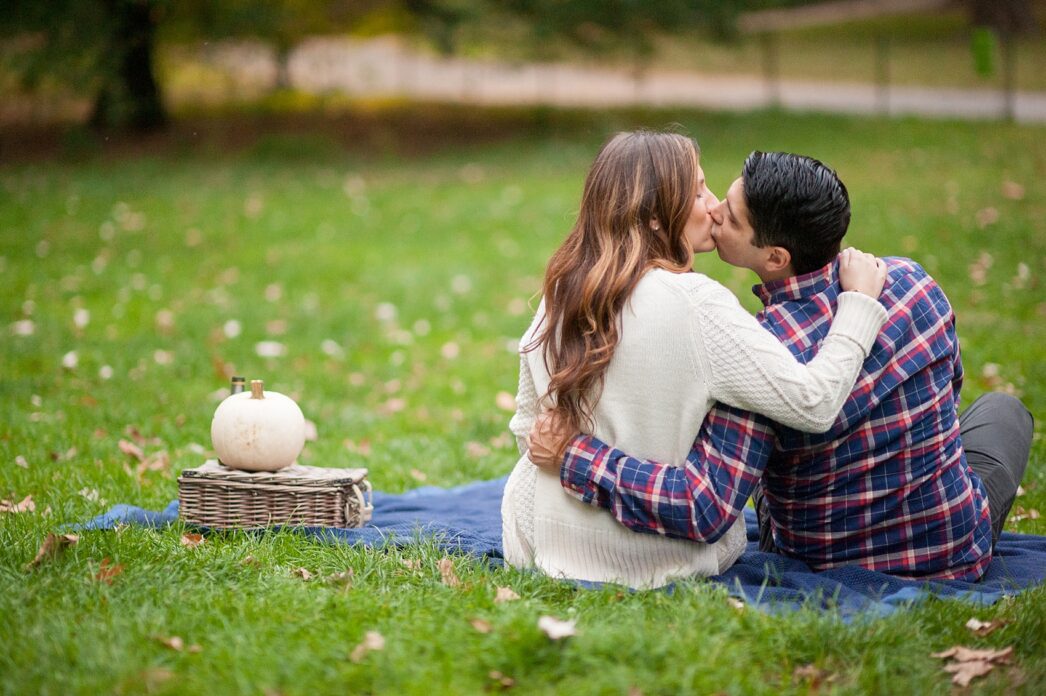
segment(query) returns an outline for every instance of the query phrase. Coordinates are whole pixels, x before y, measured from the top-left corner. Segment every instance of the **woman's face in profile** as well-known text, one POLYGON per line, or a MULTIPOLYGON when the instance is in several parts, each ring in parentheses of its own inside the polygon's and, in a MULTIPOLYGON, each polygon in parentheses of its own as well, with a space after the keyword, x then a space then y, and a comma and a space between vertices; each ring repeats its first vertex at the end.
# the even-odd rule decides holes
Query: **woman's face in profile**
POLYGON ((708 212, 718 204, 718 199, 708 188, 703 170, 699 165, 697 173, 698 177, 698 190, 684 232, 691 248, 694 253, 704 253, 715 249, 715 243, 711 235, 713 221, 708 212))

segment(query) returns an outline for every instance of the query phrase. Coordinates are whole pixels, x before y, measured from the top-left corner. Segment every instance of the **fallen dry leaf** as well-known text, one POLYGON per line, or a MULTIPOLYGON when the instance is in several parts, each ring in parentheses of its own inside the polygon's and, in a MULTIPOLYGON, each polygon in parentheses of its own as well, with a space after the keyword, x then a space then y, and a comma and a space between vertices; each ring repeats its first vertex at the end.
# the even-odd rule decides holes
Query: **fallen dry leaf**
POLYGON ((343 571, 331 574, 324 579, 327 584, 340 585, 347 588, 351 586, 354 576, 354 572, 351 568, 343 571))
POLYGON ((25 566, 27 570, 33 569, 41 563, 47 558, 52 557, 65 548, 77 544, 79 539, 78 535, 72 534, 67 534, 57 535, 53 533, 49 533, 40 547, 34 559, 25 566))
POLYGON ((793 681, 798 682, 806 682, 811 690, 815 692, 818 691, 822 684, 826 682, 830 683, 836 680, 836 675, 829 673, 813 664, 806 664, 795 668, 793 672, 793 681))
POLYGON ((101 563, 98 573, 94 577, 95 580, 111 585, 116 577, 123 573, 124 567, 122 564, 112 564, 108 558, 104 558, 101 563))
POLYGON ((145 457, 144 452, 139 446, 125 439, 119 439, 118 446, 121 452, 138 460, 139 462, 144 461, 145 457))
POLYGON ((496 594, 494 600, 495 605, 505 602, 519 600, 521 596, 508 587, 502 587, 498 586, 496 589, 496 594))
POLYGON ((975 678, 989 673, 998 664, 1008 664, 1013 650, 1012 646, 1001 650, 985 649, 973 649, 961 646, 955 646, 945 651, 930 654, 934 657, 952 660, 943 667, 945 671, 953 674, 952 682, 958 686, 965 687, 975 678))
POLYGON ((97 489, 90 489, 85 487, 79 491, 79 494, 87 500, 91 502, 96 502, 104 505, 105 503, 104 499, 101 499, 97 489))
POLYGON ((159 686, 168 681, 174 677, 174 672, 166 668, 154 667, 150 667, 140 673, 137 678, 137 683, 145 687, 143 690, 148 693, 158 690, 159 686))
POLYGON ((348 451, 359 454, 363 456, 370 456, 372 449, 369 439, 364 438, 358 443, 350 439, 344 440, 343 445, 348 451))
POLYGON ((408 569, 413 570, 418 570, 421 566, 421 562, 411 559, 401 559, 402 565, 408 569))
POLYGON ((156 640, 160 642, 163 645, 171 649, 179 652, 184 649, 184 642, 182 638, 178 636, 172 636, 170 637, 156 637, 156 640))
POLYGON ((17 503, 5 499, 0 501, 0 513, 18 513, 35 511, 35 504, 32 499, 32 495, 27 495, 22 501, 17 503))
POLYGON ((1020 200, 1024 198, 1025 190, 1021 184, 1011 181, 1005 181, 1002 185, 1002 195, 1009 200, 1020 200))
POLYGON ((196 533, 183 533, 180 540, 180 543, 187 548, 195 548, 206 542, 202 534, 196 533))
POLYGON ((480 458, 490 454, 490 448, 483 444, 475 441, 466 442, 466 453, 469 457, 476 458, 480 458))
POLYGON ((498 408, 505 411, 512 412, 516 410, 516 404, 515 397, 510 393, 506 391, 500 391, 496 394, 495 403, 498 408))
POLYGON ((303 567, 299 567, 293 571, 293 575, 301 578, 306 581, 310 580, 312 577, 312 573, 303 567))
POLYGON ((481 618, 473 618, 469 620, 470 625, 478 632, 482 634, 488 634, 494 629, 491 623, 481 618))
POLYGON ((452 560, 448 557, 444 557, 438 562, 438 566, 443 584, 452 587, 456 587, 460 586, 461 582, 455 571, 452 560))
POLYGON ((969 619, 964 626, 978 636, 982 637, 987 636, 1008 623, 1004 620, 996 620, 983 622, 974 617, 969 619))
POLYGON ((728 605, 735 609, 739 611, 743 611, 745 609, 745 605, 743 601, 737 598, 733 597, 727 597, 727 601, 728 605))
POLYGON ((426 481, 428 477, 424 472, 415 468, 412 468, 409 473, 410 473, 411 477, 420 482, 426 481))
POLYGON ((17 455, 15 459, 15 464, 21 468, 28 469, 29 465, 25 457, 21 455, 17 455))
POLYGON ((992 663, 984 661, 970 661, 968 662, 954 662, 946 664, 943 668, 946 672, 953 673, 953 677, 952 682, 958 686, 963 687, 967 687, 974 678, 985 675, 992 671, 994 667, 992 663))
POLYGON ((378 631, 367 631, 362 642, 353 649, 349 657, 352 662, 357 663, 361 662, 368 652, 384 650, 385 644, 385 639, 378 631))
POLYGON ((999 650, 989 649, 974 649, 961 646, 955 646, 947 650, 939 653, 931 653, 932 657, 943 659, 951 659, 958 662, 975 661, 1006 662, 1012 653, 1012 646, 999 650))
POLYGON ((557 640, 576 635, 576 622, 572 620, 563 621, 552 616, 541 616, 538 621, 538 628, 542 631, 552 640, 557 640))
POLYGON ((495 670, 488 673, 488 677, 492 680, 496 682, 498 686, 505 689, 510 688, 515 685, 515 679, 505 675, 499 671, 495 670))
POLYGON ((1011 523, 1016 523, 1028 519, 1035 520, 1040 518, 1040 514, 1038 510, 1033 508, 1029 509, 1026 509, 1022 506, 1016 506, 1013 510, 1011 515, 1008 520, 1011 523))
POLYGON ((240 566, 259 566, 260 562, 252 555, 249 555, 240 561, 240 566))

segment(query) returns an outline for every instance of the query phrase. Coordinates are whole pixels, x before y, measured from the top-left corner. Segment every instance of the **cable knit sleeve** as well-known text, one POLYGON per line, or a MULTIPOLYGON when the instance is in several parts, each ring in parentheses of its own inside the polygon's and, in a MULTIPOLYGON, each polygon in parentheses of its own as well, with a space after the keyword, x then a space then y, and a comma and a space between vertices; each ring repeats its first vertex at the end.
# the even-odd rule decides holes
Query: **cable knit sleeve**
POLYGON ((855 383, 863 363, 888 315, 878 300, 856 292, 841 292, 833 323, 815 358, 804 366, 778 340, 742 307, 735 296, 723 286, 711 283, 702 288, 696 299, 698 361, 705 373, 711 397, 726 404, 763 414, 780 423, 805 432, 820 433, 830 429, 855 383))
POLYGON ((526 439, 537 417, 539 399, 526 355, 521 353, 520 358, 519 381, 516 399, 516 411, 509 423, 509 427, 516 439, 520 454, 526 453, 527 449, 526 439))

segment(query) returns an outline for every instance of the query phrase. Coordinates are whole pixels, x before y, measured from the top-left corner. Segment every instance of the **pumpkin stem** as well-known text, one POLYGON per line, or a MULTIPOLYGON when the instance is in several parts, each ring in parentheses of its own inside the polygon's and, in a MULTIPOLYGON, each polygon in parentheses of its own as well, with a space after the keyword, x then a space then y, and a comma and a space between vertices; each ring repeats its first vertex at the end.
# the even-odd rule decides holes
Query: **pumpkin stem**
POLYGON ((263 380, 251 380, 251 399, 264 399, 263 390, 263 380))

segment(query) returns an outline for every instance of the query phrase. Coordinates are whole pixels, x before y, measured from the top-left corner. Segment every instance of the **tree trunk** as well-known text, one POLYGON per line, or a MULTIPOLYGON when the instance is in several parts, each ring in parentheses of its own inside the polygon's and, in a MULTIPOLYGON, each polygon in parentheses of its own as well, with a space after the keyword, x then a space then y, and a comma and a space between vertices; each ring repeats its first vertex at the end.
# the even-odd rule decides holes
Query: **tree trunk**
POLYGON ((155 9, 148 0, 108 0, 105 4, 111 27, 108 50, 102 80, 90 118, 90 126, 98 128, 126 128, 143 131, 161 128, 168 122, 154 73, 153 54, 157 19, 155 9))
POLYGON ((1013 35, 1024 35, 1037 34, 1038 27, 1030 0, 969 0, 970 14, 971 21, 974 26, 990 27, 1000 34, 1013 35))

